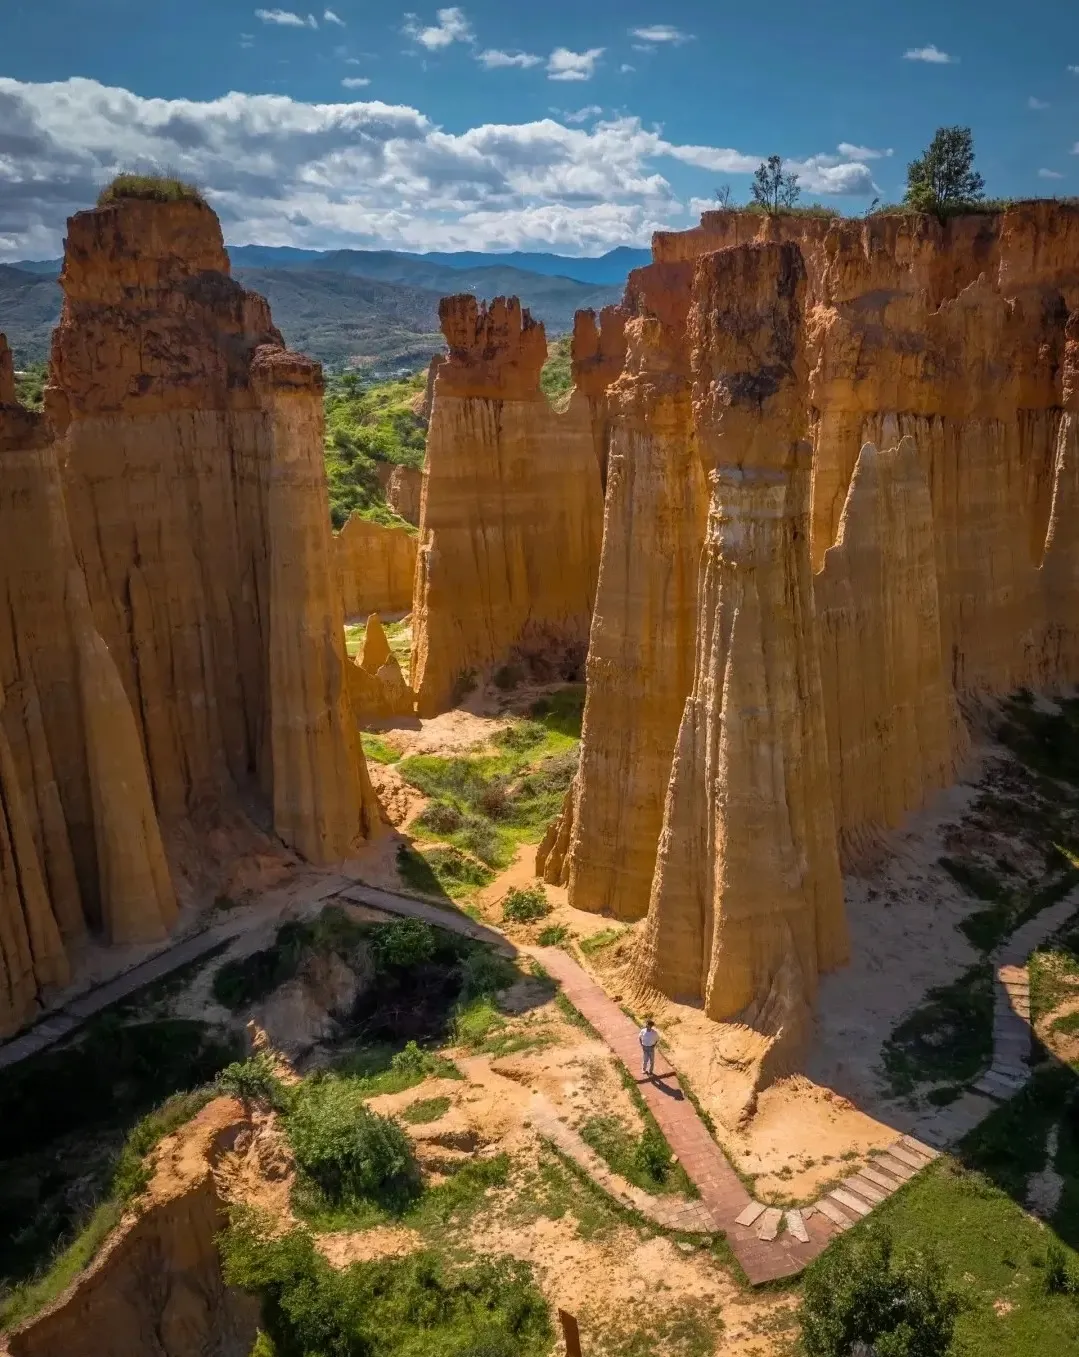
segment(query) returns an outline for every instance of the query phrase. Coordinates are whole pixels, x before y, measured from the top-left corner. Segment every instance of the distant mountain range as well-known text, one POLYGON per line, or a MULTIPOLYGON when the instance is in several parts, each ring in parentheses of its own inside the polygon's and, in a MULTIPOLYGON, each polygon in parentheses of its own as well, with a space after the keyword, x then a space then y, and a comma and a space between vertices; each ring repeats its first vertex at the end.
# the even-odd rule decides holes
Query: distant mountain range
MULTIPOLYGON (((355 363, 378 373, 418 367, 443 347, 437 317, 439 298, 466 291, 485 299, 514 294, 554 335, 570 329, 575 310, 602 307, 619 300, 629 271, 650 261, 649 251, 620 247, 598 258, 582 259, 547 253, 481 254, 477 252, 415 254, 393 251, 317 251, 245 244, 228 248, 236 279, 268 298, 276 323, 290 345, 335 368, 355 363)), ((61 259, 0 264, 0 332, 7 334, 18 363, 40 362, 47 356, 50 333, 59 316, 60 299, 56 285, 61 259)))

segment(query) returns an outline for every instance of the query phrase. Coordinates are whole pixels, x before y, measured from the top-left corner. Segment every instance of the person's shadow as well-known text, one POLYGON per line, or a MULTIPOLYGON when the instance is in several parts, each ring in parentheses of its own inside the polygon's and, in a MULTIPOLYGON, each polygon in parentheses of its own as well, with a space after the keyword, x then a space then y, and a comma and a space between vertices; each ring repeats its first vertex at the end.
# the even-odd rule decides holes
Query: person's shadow
POLYGON ((685 1095, 678 1084, 676 1074, 672 1069, 660 1074, 645 1075, 638 1079, 637 1084, 650 1083, 667 1096, 676 1101, 685 1101, 685 1095))

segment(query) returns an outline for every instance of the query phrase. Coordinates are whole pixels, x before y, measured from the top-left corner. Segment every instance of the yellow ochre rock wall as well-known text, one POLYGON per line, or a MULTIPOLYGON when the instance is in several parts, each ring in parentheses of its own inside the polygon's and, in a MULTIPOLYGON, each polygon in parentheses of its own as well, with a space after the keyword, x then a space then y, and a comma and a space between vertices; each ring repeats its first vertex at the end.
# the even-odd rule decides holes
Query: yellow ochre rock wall
POLYGON ((597 576, 602 528, 601 484, 588 397, 576 392, 563 413, 554 411, 539 388, 539 375, 547 353, 544 331, 515 300, 498 299, 487 309, 467 295, 444 299, 439 312, 450 353, 437 370, 427 449, 413 615, 412 681, 421 717, 445 710, 478 677, 512 658, 541 676, 569 676, 583 667, 597 576))
POLYGON ((406 529, 368 521, 353 513, 335 537, 335 549, 345 618, 356 618, 373 613, 407 613, 412 606, 418 537, 406 529))

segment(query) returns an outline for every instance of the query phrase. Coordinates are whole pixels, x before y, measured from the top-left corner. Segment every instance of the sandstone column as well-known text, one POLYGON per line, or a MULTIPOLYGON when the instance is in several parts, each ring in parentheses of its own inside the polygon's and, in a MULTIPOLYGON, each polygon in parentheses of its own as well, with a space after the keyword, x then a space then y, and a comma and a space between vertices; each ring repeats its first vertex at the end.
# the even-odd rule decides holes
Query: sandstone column
POLYGON ((769 244, 735 248, 702 258, 696 265, 690 321, 695 435, 712 491, 699 599, 695 675, 678 736, 646 929, 637 960, 638 978, 670 995, 702 998, 709 1017, 742 1021, 788 1040, 803 1029, 820 972, 844 963, 848 948, 832 806, 809 555, 808 527, 810 454, 806 443, 805 382, 801 337, 805 279, 798 246, 769 244))
POLYGON ((342 610, 329 530, 329 510, 322 456, 322 378, 317 362, 267 345, 258 351, 252 369, 256 390, 272 424, 272 454, 268 490, 269 679, 274 829, 284 842, 314 863, 342 860, 378 823, 377 804, 369 783, 348 692, 342 610))

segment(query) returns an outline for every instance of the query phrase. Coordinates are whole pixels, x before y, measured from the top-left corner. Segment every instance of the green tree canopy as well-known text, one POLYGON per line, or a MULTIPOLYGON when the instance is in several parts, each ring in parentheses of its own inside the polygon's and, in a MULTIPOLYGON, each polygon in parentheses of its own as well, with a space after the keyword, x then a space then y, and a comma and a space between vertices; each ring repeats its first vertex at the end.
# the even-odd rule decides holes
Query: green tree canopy
POLYGON ((778 213, 780 209, 793 207, 801 193, 797 174, 783 171, 781 156, 773 155, 761 163, 755 173, 751 189, 753 203, 769 213, 778 213))
POLYGON ((955 126, 938 128, 931 143, 922 156, 910 163, 907 172, 907 188, 904 201, 918 210, 930 212, 975 202, 984 197, 984 178, 973 169, 974 153, 971 128, 955 126))

